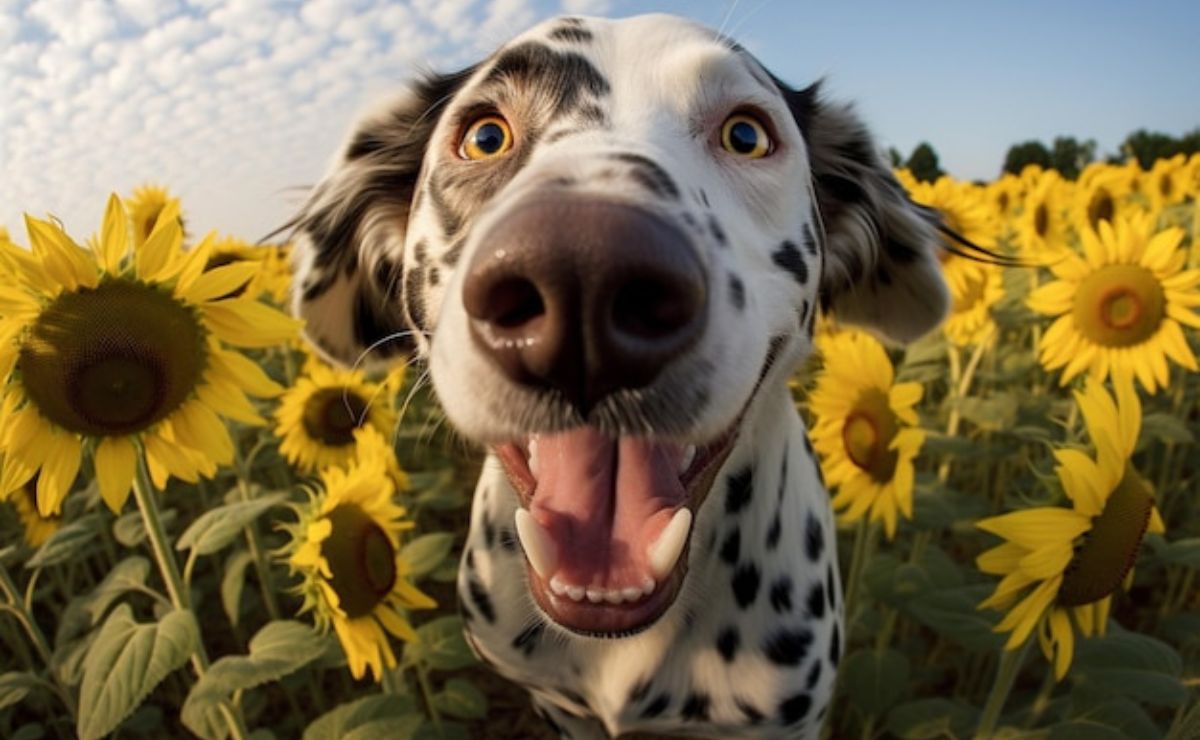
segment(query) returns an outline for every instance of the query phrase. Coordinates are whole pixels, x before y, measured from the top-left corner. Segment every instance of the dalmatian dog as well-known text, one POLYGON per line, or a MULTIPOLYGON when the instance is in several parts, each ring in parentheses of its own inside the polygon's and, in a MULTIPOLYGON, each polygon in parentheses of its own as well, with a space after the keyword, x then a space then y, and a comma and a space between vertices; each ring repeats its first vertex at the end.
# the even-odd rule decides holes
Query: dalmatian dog
POLYGON ((297 309, 315 346, 342 363, 415 354, 426 362, 438 397, 454 427, 489 450, 473 501, 458 587, 468 638, 482 660, 530 692, 536 707, 565 738, 609 737, 632 731, 715 737, 816 737, 829 703, 845 637, 830 499, 786 381, 811 350, 815 317, 822 308, 895 341, 910 341, 937 325, 949 304, 938 261, 941 241, 936 217, 909 202, 851 108, 826 101, 815 85, 792 89, 728 38, 676 16, 648 15, 618 20, 566 17, 539 24, 469 70, 425 79, 358 122, 332 168, 297 217, 297 309))

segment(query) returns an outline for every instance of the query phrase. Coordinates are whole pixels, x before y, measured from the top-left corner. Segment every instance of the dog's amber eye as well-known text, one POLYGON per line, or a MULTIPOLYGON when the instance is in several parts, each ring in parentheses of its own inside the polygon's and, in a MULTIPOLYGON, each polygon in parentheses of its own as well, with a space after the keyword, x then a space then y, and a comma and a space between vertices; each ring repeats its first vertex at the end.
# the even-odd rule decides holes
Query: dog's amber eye
POLYGON ((725 120, 721 129, 721 140, 723 148, 730 153, 749 158, 760 158, 767 155, 771 149, 771 139, 762 123, 752 116, 744 113, 735 113, 725 120))
POLYGON ((487 115, 472 122, 464 134, 458 153, 462 158, 472 160, 481 160, 496 157, 504 154, 512 147, 513 137, 508 123, 499 115, 487 115))

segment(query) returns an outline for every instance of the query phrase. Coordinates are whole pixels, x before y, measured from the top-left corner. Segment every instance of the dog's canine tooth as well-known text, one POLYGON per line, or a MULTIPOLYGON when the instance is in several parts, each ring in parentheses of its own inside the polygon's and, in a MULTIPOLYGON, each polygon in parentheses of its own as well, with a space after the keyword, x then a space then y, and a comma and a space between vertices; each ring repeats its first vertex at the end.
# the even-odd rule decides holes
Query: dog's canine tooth
POLYGON ((550 579, 549 585, 552 592, 557 595, 561 596, 566 594, 566 587, 559 578, 556 576, 550 579))
POLYGON ((580 586, 574 586, 568 585, 566 588, 566 594, 572 601, 579 602, 583 600, 586 592, 584 587, 580 586))
POLYGON ((536 480, 539 472, 538 459, 538 447, 537 443, 538 439, 537 435, 532 435, 529 440, 528 445, 529 456, 528 454, 528 466, 531 473, 536 480))
POLYGON ((522 508, 517 508, 515 515, 515 524, 519 540, 532 567, 538 575, 544 578, 557 569, 558 557, 556 546, 542 527, 528 511, 522 508))
POLYGON ((678 472, 681 475, 687 471, 695 459, 697 451, 696 445, 688 445, 681 460, 679 467, 678 472))
POLYGON ((682 507, 675 514, 657 538, 649 547, 647 552, 651 571, 656 579, 665 579, 673 570, 686 543, 692 521, 692 513, 687 507, 682 507))

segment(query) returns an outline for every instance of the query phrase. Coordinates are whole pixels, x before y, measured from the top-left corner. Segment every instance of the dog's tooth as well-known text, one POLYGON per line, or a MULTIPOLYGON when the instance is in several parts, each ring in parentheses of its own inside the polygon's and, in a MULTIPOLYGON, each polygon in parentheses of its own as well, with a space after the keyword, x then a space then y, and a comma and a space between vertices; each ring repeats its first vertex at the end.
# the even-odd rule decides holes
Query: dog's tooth
POLYGON ((566 587, 559 578, 556 576, 551 578, 549 584, 552 592, 557 595, 561 596, 566 594, 566 587))
POLYGON ((688 470, 695 459, 697 450, 696 445, 688 445, 683 454, 678 471, 681 475, 688 470))
POLYGON ((604 599, 607 603, 615 605, 621 603, 625 600, 627 600, 624 595, 624 591, 619 589, 607 589, 604 594, 604 599))
POLYGON ((682 507, 676 513, 654 542, 649 547, 647 552, 651 571, 654 577, 658 579, 665 579, 673 570, 683 550, 687 540, 692 520, 692 513, 688 508, 682 507))
POLYGON ((543 528, 527 510, 518 507, 515 513, 515 524, 519 540, 531 565, 538 575, 544 578, 557 569, 558 564, 557 547, 543 528))
POLYGON ((538 437, 535 435, 530 437, 528 444, 529 455, 528 460, 528 465, 530 472, 536 479, 539 471, 538 446, 538 437))
POLYGON ((625 601, 632 602, 639 600, 643 595, 643 589, 636 587, 626 587, 620 591, 622 597, 625 601))
POLYGON ((641 594, 648 596, 653 592, 657 585, 655 580, 648 576, 643 579, 641 590, 641 594))
POLYGON ((589 602, 594 603, 598 603, 604 600, 606 595, 606 591, 598 588, 586 588, 586 596, 589 602))
POLYGON ((566 594, 572 601, 579 602, 583 600, 586 592, 584 587, 580 586, 572 586, 568 585, 566 588, 566 594))

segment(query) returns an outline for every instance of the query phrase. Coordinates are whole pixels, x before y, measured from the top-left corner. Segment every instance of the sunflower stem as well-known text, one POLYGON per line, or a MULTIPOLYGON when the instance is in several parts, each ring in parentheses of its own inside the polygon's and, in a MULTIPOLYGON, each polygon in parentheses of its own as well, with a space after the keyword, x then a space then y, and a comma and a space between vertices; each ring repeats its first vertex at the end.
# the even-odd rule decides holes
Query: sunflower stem
POLYGON ((846 583, 844 596, 846 628, 847 636, 851 631, 856 618, 859 605, 857 594, 858 588, 868 555, 874 529, 869 523, 868 518, 864 516, 858 523, 855 534, 851 561, 846 583))
MULTIPOLYGON (((139 449, 133 485, 133 492, 155 560, 165 584, 172 605, 175 609, 192 612, 189 592, 182 578, 176 561, 171 551, 156 500, 157 491, 153 487, 146 464, 144 450, 139 449)), ((220 706, 234 740, 243 740, 249 735, 239 705, 223 703, 220 706)), ((191 657, 192 665, 197 677, 202 677, 210 665, 202 635, 191 657)))
MULTIPOLYGON (((244 529, 244 533, 253 561, 262 597, 271 620, 279 620, 281 613, 271 583, 270 569, 265 556, 256 522, 252 521, 244 529)), ((245 470, 238 478, 237 486, 240 498, 244 501, 250 501, 251 497, 246 482, 246 476, 249 471, 245 470)))
MULTIPOLYGON (((50 645, 40 627, 34 619, 28 604, 21 597, 20 592, 5 566, 0 565, 0 589, 4 594, 8 609, 22 626, 47 669, 51 667, 52 655, 50 645)), ((55 684, 56 692, 74 719, 77 709, 74 697, 70 692, 55 684)))
POLYGON ((992 737, 1004 706, 1017 676, 1034 639, 1031 635, 1021 646, 1014 650, 1002 649, 994 681, 985 704, 975 735, 975 740, 986 740, 992 737))
MULTIPOLYGON (((955 436, 961 423, 961 403, 965 399, 982 358, 994 335, 994 333, 976 344, 973 352, 964 369, 961 365, 958 349, 951 346, 949 353, 951 377, 951 390, 954 400, 949 413, 946 429, 946 436, 951 437, 955 436)), ((951 458, 948 454, 940 464, 937 474, 939 483, 943 484, 948 480, 951 464, 951 458)))
POLYGON ((428 668, 422 663, 418 663, 416 667, 416 673, 426 707, 433 722, 436 730, 439 737, 445 737, 445 735, 440 714, 433 701, 433 691, 428 676, 428 668))

